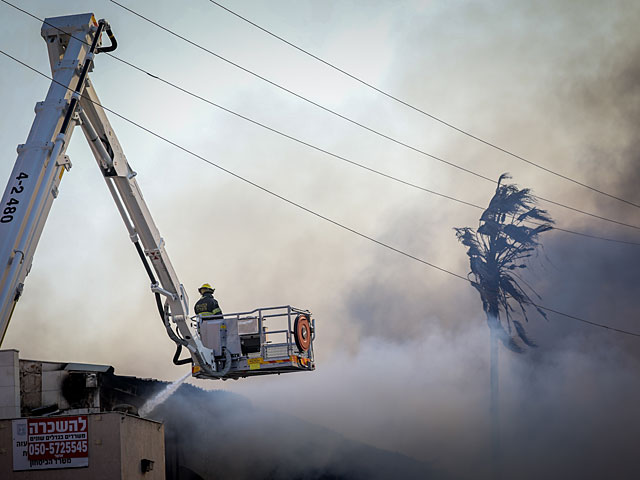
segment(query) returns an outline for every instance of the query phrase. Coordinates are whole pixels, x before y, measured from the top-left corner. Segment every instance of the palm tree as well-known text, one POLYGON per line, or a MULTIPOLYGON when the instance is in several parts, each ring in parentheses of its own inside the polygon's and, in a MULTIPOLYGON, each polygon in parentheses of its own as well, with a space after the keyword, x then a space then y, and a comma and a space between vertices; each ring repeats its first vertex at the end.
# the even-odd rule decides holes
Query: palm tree
POLYGON ((503 180, 511 178, 508 174, 502 174, 499 179, 495 194, 480 218, 479 227, 475 230, 469 227, 455 228, 457 238, 467 249, 471 270, 469 277, 472 286, 479 292, 490 331, 490 375, 491 393, 490 404, 492 449, 494 477, 499 477, 498 358, 499 341, 511 350, 520 353, 524 346, 535 347, 534 342, 529 338, 521 321, 514 317, 515 310, 514 305, 518 306, 523 318, 528 322, 527 307, 533 306, 539 314, 546 318, 546 314, 531 299, 524 286, 538 298, 541 297, 515 272, 526 267, 525 262, 534 252, 539 245, 538 234, 552 229, 553 221, 546 211, 536 207, 537 201, 529 189, 520 189, 514 184, 503 184, 503 180))

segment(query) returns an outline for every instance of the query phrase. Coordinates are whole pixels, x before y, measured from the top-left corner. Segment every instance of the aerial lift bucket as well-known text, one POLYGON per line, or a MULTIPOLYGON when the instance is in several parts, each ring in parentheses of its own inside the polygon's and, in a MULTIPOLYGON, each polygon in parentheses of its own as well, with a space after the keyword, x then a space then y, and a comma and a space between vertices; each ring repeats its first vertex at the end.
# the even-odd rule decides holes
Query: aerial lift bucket
POLYGON ((315 321, 309 311, 295 308, 291 306, 261 308, 247 312, 210 316, 199 315, 192 317, 192 322, 202 341, 203 346, 211 350, 216 363, 217 376, 212 377, 195 364, 192 369, 193 376, 199 378, 210 378, 235 379, 252 376, 315 370, 313 343, 315 336, 315 321))

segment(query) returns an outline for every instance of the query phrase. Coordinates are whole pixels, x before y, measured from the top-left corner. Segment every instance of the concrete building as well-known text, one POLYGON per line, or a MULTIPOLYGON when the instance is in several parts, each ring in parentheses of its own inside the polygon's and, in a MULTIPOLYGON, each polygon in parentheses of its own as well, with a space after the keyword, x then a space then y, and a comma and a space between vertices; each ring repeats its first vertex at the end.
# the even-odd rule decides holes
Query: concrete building
MULTIPOLYGON (((52 463, 45 465, 50 459, 26 462, 21 466, 16 464, 16 454, 25 451, 18 448, 12 434, 14 430, 12 423, 19 420, 0 420, 0 479, 49 480, 65 480, 82 479, 101 480, 126 479, 165 480, 164 435, 164 428, 162 424, 119 412, 109 412, 102 414, 88 414, 87 437, 86 466, 76 466, 52 463)), ((31 417, 30 420, 37 420, 44 417, 31 417)), ((54 442, 43 442, 48 446, 54 442)), ((55 416, 44 418, 55 419, 55 416)))
POLYGON ((17 350, 2 350, 0 354, 0 478, 34 480, 82 479, 101 480, 124 479, 165 480, 164 424, 138 417, 137 410, 148 397, 164 386, 159 382, 115 376, 111 366, 22 360, 17 350))

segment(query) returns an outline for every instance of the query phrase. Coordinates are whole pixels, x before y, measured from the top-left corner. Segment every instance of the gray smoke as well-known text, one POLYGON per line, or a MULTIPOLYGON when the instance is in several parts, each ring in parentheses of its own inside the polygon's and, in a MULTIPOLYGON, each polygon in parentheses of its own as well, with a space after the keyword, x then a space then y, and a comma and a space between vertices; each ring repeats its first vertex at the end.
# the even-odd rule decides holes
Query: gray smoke
MULTIPOLYGON (((481 480, 488 473, 488 332, 478 296, 468 284, 354 237, 246 186, 138 132, 121 121, 113 121, 183 282, 191 293, 204 281, 214 282, 224 311, 240 311, 258 306, 290 303, 313 311, 318 323, 317 372, 214 384, 251 399, 253 407, 234 395, 178 392, 166 416, 189 446, 189 429, 198 433, 197 454, 204 458, 224 451, 225 473, 245 475, 252 466, 275 478, 328 472, 335 477, 358 478, 354 465, 368 473, 387 466, 481 480), (278 449, 268 434, 282 424, 293 427, 276 436, 287 448, 278 449), (360 457, 355 453, 363 443, 372 448, 360 457), (306 470, 297 466, 312 451, 306 470)), ((598 1, 306 2, 297 0, 270 5, 247 1, 243 13, 420 107, 551 168, 634 201, 639 202, 640 9, 636 0, 598 1)), ((146 279, 82 138, 74 138, 69 154, 74 162, 53 211, 4 346, 21 350, 26 357, 56 359, 65 351, 76 361, 113 364, 120 374, 178 378, 170 359, 174 349, 158 319, 146 279)), ((464 275, 468 259, 451 228, 477 225, 478 211, 391 183, 272 136, 172 91, 100 56, 92 78, 105 104, 246 176, 305 205, 415 255, 464 275)), ((533 315, 528 328, 539 347, 519 356, 504 351, 500 365, 504 478, 638 478, 634 447, 640 429, 639 340, 553 315, 547 321, 533 315)), ((140 10, 284 84, 406 142, 494 178, 505 171, 539 195, 637 225, 637 210, 529 167, 363 89, 221 15, 194 3, 177 16, 173 2, 140 2, 140 10)), ((120 37, 118 54, 210 98, 333 151, 414 182, 485 206, 493 186, 342 124, 178 43, 106 2, 33 2, 43 16, 95 9, 98 17, 107 17, 120 37), (150 38, 160 49, 140 49, 139 38, 150 38)), ((604 324, 639 332, 639 248, 581 238, 557 231, 544 234, 544 250, 525 273, 545 305, 604 324)), ((0 79, 8 111, 0 131, 2 158, 12 159, 32 120, 31 107, 48 85, 2 60, 10 74, 0 79)), ((21 17, 4 9, 0 18, 18 53, 48 68, 37 25, 28 33, 21 17)), ((562 227, 638 242, 636 232, 543 204, 562 227)))
MULTIPOLYGON (((348 291, 332 293, 335 316, 324 320, 344 327, 346 342, 319 361, 317 373, 305 377, 233 387, 238 391, 273 398, 267 403, 290 411, 382 448, 396 449, 466 479, 488 477, 488 333, 477 294, 468 284, 380 251, 358 268, 348 291), (286 392, 294 388, 315 407, 310 411, 285 403, 286 392)), ((510 62, 495 75, 511 79, 503 97, 489 93, 512 108, 493 117, 479 108, 476 129, 544 164, 638 203, 640 89, 638 79, 638 8, 630 2, 620 2, 606 14, 599 5, 581 2, 542 2, 539 10, 498 2, 474 11, 470 29, 478 32, 495 26, 495 36, 479 36, 476 44, 466 46, 479 52, 484 66, 466 58, 466 67, 476 75, 455 79, 470 89, 470 78, 484 78, 496 64, 487 60, 493 47, 508 38, 511 43, 510 62), (537 35, 514 35, 509 26, 487 20, 502 7, 529 27, 536 23, 537 35), (533 86, 526 74, 541 82, 533 86)), ((638 339, 551 314, 548 320, 533 315, 528 327, 539 347, 521 355, 503 351, 500 364, 503 470, 505 478, 533 479, 542 478, 637 478, 639 468, 633 446, 640 429, 640 384, 640 351, 638 339)), ((542 296, 544 305, 600 323, 640 333, 638 312, 640 257, 637 247, 592 240, 556 231, 543 235, 544 249, 525 272, 525 278, 542 296)), ((453 226, 476 225, 478 213, 455 210, 456 217, 444 218, 441 203, 416 199, 386 211, 384 240, 461 274, 469 270, 463 248, 455 244, 453 226)), ((468 146, 459 148, 485 167, 512 171, 516 182, 540 194, 589 211, 638 224, 636 210, 502 158, 497 161, 495 152, 468 146)), ((562 226, 599 235, 638 241, 632 230, 610 225, 543 204, 562 226)), ((468 180, 451 184, 464 197, 485 205, 491 195, 468 180)), ((452 13, 451 20, 428 30, 431 40, 468 24, 452 13)), ((432 86, 407 81, 417 99, 432 86)), ((417 45, 428 41, 412 30, 417 45)), ((445 70, 462 71, 445 63, 445 70)), ((497 102, 489 111, 495 115, 497 102)))
POLYGON ((152 418, 164 421, 166 438, 168 478, 247 479, 282 480, 288 479, 311 480, 345 479, 385 479, 395 476, 408 479, 448 478, 427 465, 400 454, 373 448, 364 444, 349 440, 334 432, 288 415, 262 408, 245 398, 222 391, 208 392, 189 385, 183 385, 151 414, 152 418), (186 472, 199 477, 185 476, 186 472))

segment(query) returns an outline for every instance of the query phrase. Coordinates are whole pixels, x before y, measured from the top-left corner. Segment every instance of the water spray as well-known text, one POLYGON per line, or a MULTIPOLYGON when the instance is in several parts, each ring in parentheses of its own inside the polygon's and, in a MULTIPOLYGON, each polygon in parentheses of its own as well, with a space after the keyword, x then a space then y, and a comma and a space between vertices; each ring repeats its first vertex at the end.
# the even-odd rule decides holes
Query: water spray
POLYGON ((148 400, 139 410, 140 417, 146 417, 150 413, 160 404, 167 400, 177 389, 191 374, 189 371, 187 374, 171 383, 153 397, 148 400))

